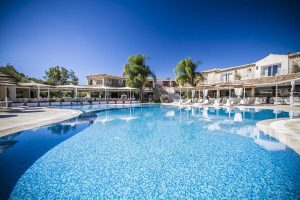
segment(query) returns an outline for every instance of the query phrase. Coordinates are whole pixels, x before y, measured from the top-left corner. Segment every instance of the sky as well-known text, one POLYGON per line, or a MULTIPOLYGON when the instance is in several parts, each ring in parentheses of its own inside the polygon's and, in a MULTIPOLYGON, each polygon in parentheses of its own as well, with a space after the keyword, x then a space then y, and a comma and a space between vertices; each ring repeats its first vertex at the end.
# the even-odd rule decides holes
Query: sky
POLYGON ((173 69, 180 60, 190 56, 195 61, 203 61, 198 67, 198 71, 213 68, 227 67, 256 62, 271 53, 283 54, 300 51, 300 14, 299 10, 300 0, 199 0, 195 1, 185 0, 109 0, 105 1, 97 0, 0 0, 0 65, 12 64, 21 72, 33 77, 42 78, 48 68, 57 65, 74 70, 81 84, 87 84, 86 75, 104 73, 115 75, 122 75, 123 68, 130 55, 141 54, 148 56, 147 63, 155 73, 158 78, 174 77, 173 69))

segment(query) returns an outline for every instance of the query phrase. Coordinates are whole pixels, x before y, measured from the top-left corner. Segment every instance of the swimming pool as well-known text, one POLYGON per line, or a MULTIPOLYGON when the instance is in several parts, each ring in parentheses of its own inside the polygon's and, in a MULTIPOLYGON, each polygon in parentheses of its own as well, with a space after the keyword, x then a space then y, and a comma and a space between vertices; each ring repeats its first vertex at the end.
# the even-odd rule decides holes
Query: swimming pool
POLYGON ((255 125, 257 121, 265 119, 288 117, 288 113, 254 109, 240 110, 236 109, 192 108, 182 108, 156 105, 140 106, 120 109, 112 108, 101 108, 97 106, 73 107, 87 112, 77 118, 40 128, 19 133, 11 140, 13 144, 0 154, 0 167, 1 187, 8 177, 2 175, 10 173, 14 178, 3 196, 7 197, 11 191, 11 199, 59 199, 63 198, 76 199, 101 199, 112 198, 139 199, 210 198, 252 198, 295 199, 300 198, 300 156, 286 146, 275 139, 260 132, 255 125), (18 169, 20 157, 26 164, 18 169), (14 170, 19 173, 12 175, 14 170))

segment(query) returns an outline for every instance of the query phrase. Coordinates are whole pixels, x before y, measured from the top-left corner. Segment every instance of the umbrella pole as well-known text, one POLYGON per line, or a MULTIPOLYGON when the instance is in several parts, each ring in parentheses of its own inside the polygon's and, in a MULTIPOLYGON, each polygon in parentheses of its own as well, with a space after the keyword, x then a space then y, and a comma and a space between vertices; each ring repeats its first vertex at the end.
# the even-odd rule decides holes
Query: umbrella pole
POLYGON ((275 89, 276 94, 276 96, 275 94, 276 99, 274 103, 278 104, 275 102, 277 102, 278 92, 278 84, 276 82, 276 91, 275 89))
POLYGON ((48 99, 50 99, 50 89, 48 87, 48 99))
POLYGON ((243 97, 245 100, 245 86, 244 89, 244 97, 243 97))
POLYGON ((180 90, 180 103, 181 101, 181 88, 180 90))
POLYGON ((37 98, 39 101, 40 97, 40 87, 38 85, 38 94, 37 98))
POLYGON ((294 92, 295 82, 293 79, 291 82, 291 86, 290 101, 290 106, 293 106, 294 104, 294 92))
POLYGON ((7 109, 8 105, 7 92, 7 87, 6 86, 4 87, 5 91, 5 106, 7 109))

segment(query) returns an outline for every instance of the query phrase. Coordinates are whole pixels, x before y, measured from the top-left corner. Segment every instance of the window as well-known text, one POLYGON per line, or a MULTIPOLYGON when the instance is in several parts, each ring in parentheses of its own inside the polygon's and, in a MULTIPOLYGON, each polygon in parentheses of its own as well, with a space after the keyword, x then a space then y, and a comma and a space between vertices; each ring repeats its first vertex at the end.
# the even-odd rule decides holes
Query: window
POLYGON ((102 80, 96 80, 96 84, 98 85, 102 84, 102 80))
POLYGON ((232 73, 224 73, 223 75, 222 73, 222 78, 220 79, 224 82, 227 82, 231 80, 232 80, 232 73))
POLYGON ((281 65, 279 64, 275 65, 272 65, 263 67, 263 72, 264 76, 273 76, 280 75, 281 69, 281 65))

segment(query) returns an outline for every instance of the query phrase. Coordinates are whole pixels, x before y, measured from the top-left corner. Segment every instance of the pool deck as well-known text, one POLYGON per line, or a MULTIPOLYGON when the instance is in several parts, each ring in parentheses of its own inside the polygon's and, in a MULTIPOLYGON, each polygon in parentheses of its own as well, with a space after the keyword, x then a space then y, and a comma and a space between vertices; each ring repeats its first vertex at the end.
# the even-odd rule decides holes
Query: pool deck
MULTIPOLYGON (((284 118, 265 120, 259 121, 256 125, 261 131, 275 138, 281 142, 285 144, 291 148, 300 155, 300 118, 298 115, 297 117, 289 118, 284 118)), ((272 105, 268 105, 259 107, 260 108, 267 109, 280 110, 288 112, 300 112, 300 107, 293 107, 286 105, 278 105, 276 106, 272 105)))
MULTIPOLYGON (((292 118, 282 118, 266 120, 259 121, 256 125, 260 131, 261 131, 277 139, 278 140, 291 148, 300 155, 300 116, 296 116, 292 118)), ((292 113, 293 112, 300 114, 300 107, 292 107, 288 105, 278 105, 264 104, 266 105, 252 106, 232 106, 232 108, 247 108, 264 109, 268 109, 284 111, 292 113)), ((163 104, 166 105, 173 105, 183 107, 189 107, 193 105, 183 105, 168 103, 163 104)), ((206 105, 204 106, 194 106, 197 107, 215 107, 211 105, 206 105)), ((224 106, 219 106, 225 108, 227 108, 224 106)))
POLYGON ((77 116, 81 114, 82 112, 78 110, 64 109, 48 108, 44 108, 33 108, 20 112, 0 112, 0 137, 4 136, 20 131, 37 128, 46 125, 66 120, 77 116))

